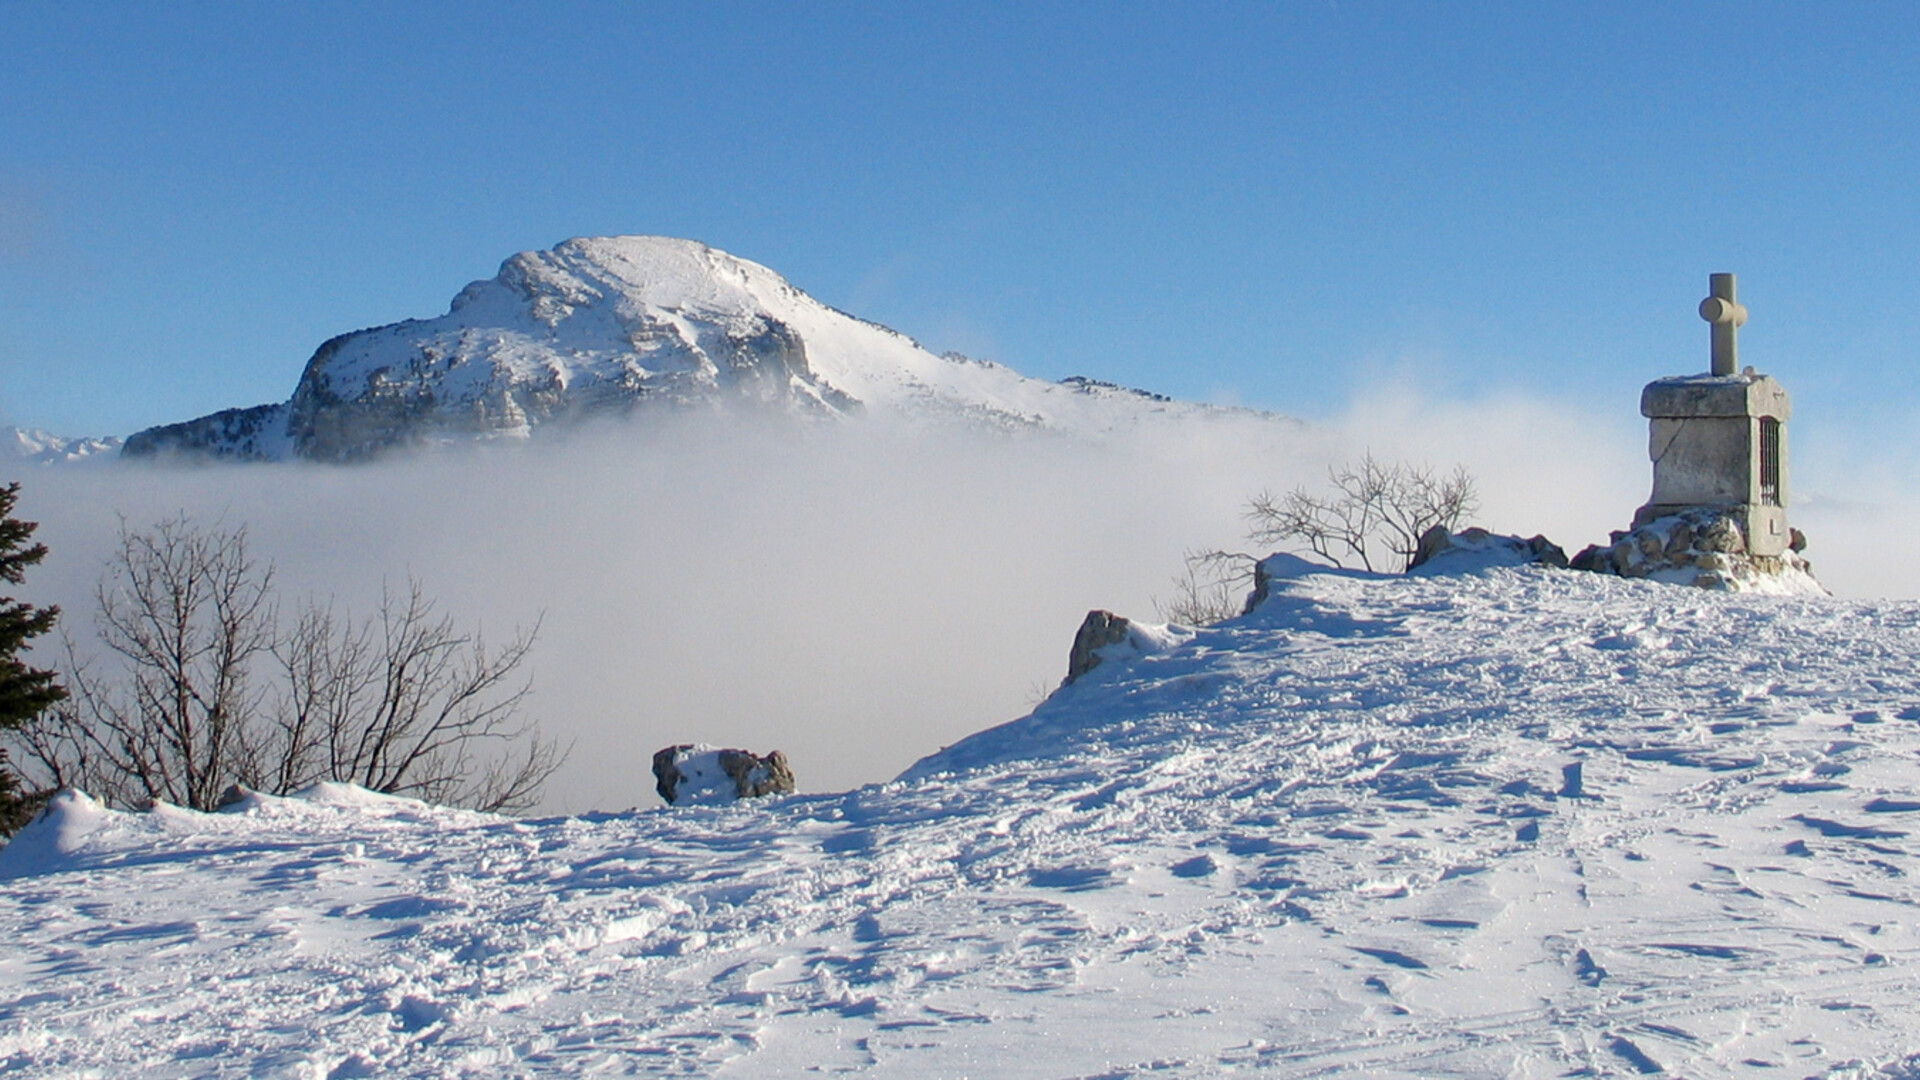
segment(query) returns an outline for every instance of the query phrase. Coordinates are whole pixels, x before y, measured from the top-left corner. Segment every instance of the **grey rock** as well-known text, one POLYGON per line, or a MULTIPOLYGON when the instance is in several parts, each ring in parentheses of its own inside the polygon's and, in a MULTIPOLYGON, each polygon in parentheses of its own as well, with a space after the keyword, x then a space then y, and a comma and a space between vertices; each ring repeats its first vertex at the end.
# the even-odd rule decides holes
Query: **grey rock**
POLYGON ((736 794, 741 798, 755 798, 773 794, 788 794, 796 790, 794 777, 783 751, 773 750, 763 757, 741 750, 721 750, 719 757, 722 768, 735 783, 736 794))
POLYGON ((1107 611, 1097 609, 1088 612, 1075 636, 1071 649, 1068 672, 1062 685, 1070 684, 1102 663, 1099 649, 1127 640, 1129 620, 1107 611))
POLYGON ((1638 565, 1638 547, 1629 540, 1623 540, 1610 547, 1610 563, 1614 572, 1624 575, 1629 569, 1638 565))
POLYGON ((1569 567, 1569 560, 1563 548, 1549 540, 1543 535, 1537 535, 1525 541, 1534 555, 1534 561, 1551 567, 1564 569, 1569 567))
POLYGON ((1456 534, 1436 524, 1422 535, 1408 570, 1418 569, 1451 554, 1477 554, 1510 564, 1538 563, 1559 568, 1566 568, 1570 564, 1563 549, 1542 535, 1527 538, 1499 535, 1479 527, 1469 527, 1456 534))
POLYGON ((1738 524, 1733 518, 1722 515, 1714 515, 1699 543, 1702 549, 1708 551, 1734 553, 1744 551, 1746 546, 1738 524))
POLYGON ((1568 562, 1571 569, 1590 572, 1611 572, 1611 548, 1595 544, 1583 549, 1568 562))
POLYGON ((1779 554, 1756 554, 1746 542, 1744 520, 1739 508, 1700 507, 1642 522, 1633 530, 1611 534, 1617 539, 1609 546, 1584 549, 1570 564, 1572 568, 1635 578, 1655 577, 1665 582, 1734 591, 1757 588, 1814 594, 1822 590, 1811 578, 1811 565, 1794 550, 1784 550, 1779 554), (1784 577, 1790 581, 1767 581, 1784 577))
POLYGON ((656 790, 670 806, 707 789, 697 787, 702 766, 710 756, 712 764, 730 782, 732 799, 757 798, 775 794, 786 794, 795 791, 795 777, 783 752, 774 749, 763 757, 741 749, 713 749, 696 744, 676 744, 655 752, 652 765, 656 781, 656 790))
POLYGON ((658 750, 653 757, 652 769, 656 779, 656 791, 664 801, 670 805, 674 803, 680 787, 685 779, 677 768, 677 760, 681 754, 695 750, 695 744, 678 744, 658 750))
POLYGON ((1415 553, 1408 565, 1408 569, 1414 569, 1429 562, 1443 551, 1453 548, 1452 535, 1446 527, 1436 524, 1423 533, 1418 541, 1415 553))

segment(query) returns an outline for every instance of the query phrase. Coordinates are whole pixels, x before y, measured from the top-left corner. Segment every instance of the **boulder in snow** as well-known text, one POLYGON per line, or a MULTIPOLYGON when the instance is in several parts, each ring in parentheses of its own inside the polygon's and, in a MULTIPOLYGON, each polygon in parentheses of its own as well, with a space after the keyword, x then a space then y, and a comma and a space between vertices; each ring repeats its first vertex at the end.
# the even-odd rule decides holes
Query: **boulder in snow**
POLYGON ((1188 639, 1193 632, 1164 625, 1140 624, 1108 611, 1095 609, 1089 612, 1076 633, 1070 655, 1068 673, 1061 686, 1071 684, 1106 660, 1121 660, 1162 652, 1188 639))
POLYGON ((1409 565, 1409 572, 1448 573, 1489 567, 1537 563, 1565 569, 1570 563, 1564 550, 1542 535, 1526 538, 1494 534, 1483 528, 1471 527, 1459 533, 1451 533, 1443 526, 1435 525, 1422 535, 1415 554, 1409 565))
POLYGON ((726 803, 742 799, 790 793, 795 790, 794 776, 783 753, 775 749, 763 757, 744 750, 715 748, 704 744, 679 744, 658 750, 653 759, 656 790, 669 805, 726 803))
POLYGON ((1130 621, 1126 618, 1104 610, 1097 609, 1088 612, 1076 634, 1070 652, 1069 667, 1063 685, 1070 684, 1102 662, 1101 649, 1126 641, 1130 621))

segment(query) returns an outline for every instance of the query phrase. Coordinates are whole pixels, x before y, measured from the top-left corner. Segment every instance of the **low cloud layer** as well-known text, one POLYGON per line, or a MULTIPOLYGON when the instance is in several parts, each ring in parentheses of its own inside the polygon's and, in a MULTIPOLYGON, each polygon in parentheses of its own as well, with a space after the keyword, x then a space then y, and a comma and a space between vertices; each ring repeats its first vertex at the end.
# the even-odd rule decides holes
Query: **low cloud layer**
MULTIPOLYGON (((923 754, 1024 712, 1062 677, 1072 633, 1089 607, 1151 619, 1189 548, 1244 548, 1240 514, 1251 492, 1321 483, 1327 466, 1370 450, 1383 458, 1468 467, 1480 480, 1483 524, 1497 531, 1547 535, 1572 551, 1625 525, 1648 488, 1643 429, 1634 421, 1599 431, 1570 408, 1528 399, 1442 403, 1389 395, 1361 402, 1346 416, 1304 429, 1239 421, 1118 435, 1099 443, 885 430, 870 424, 767 432, 689 422, 599 432, 526 449, 448 453, 358 468, 105 466, 37 471, 27 477, 22 506, 54 553, 22 592, 32 600, 61 602, 76 634, 89 632, 92 588, 122 515, 135 528, 183 511, 203 524, 247 525, 257 554, 273 560, 283 596, 332 598, 359 613, 371 610, 382 585, 415 574, 451 613, 498 636, 541 619, 532 713, 576 748, 542 808, 554 812, 652 805, 650 754, 670 742, 699 741, 787 751, 804 790, 834 790, 888 779, 923 754)), ((1816 570, 1840 592, 1913 596, 1916 574, 1865 576, 1846 569, 1885 551, 1918 520, 1910 510, 1829 500, 1795 513, 1816 540, 1816 570)))

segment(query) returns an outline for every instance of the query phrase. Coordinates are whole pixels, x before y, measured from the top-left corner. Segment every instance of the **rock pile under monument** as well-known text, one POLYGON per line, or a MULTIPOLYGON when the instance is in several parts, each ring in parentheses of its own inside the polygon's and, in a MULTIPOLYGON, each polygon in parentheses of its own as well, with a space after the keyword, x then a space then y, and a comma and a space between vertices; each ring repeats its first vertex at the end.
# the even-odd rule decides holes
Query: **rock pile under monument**
POLYGON ((1711 589, 1821 595, 1827 592, 1812 576, 1810 563, 1801 554, 1806 538, 1794 528, 1788 549, 1772 556, 1749 551, 1741 517, 1731 511, 1702 507, 1655 519, 1633 529, 1611 533, 1611 544, 1589 546, 1570 561, 1571 568, 1711 589))

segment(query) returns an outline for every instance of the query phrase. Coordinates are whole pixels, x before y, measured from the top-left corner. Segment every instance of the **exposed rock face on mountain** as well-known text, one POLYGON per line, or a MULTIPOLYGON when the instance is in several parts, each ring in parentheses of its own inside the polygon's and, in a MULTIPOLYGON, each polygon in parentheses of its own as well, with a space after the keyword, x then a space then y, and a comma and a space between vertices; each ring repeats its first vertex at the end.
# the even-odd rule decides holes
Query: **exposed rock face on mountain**
POLYGON ((932 354, 901 334, 832 309, 805 295, 768 268, 691 241, 652 237, 581 238, 507 259, 496 277, 466 286, 443 316, 357 331, 328 340, 314 352, 289 402, 238 409, 140 432, 126 441, 128 455, 179 453, 248 459, 352 461, 400 447, 528 436, 544 424, 653 409, 744 411, 827 421, 864 413, 1022 429, 1100 430, 1156 414, 1218 411, 1082 378, 1053 383, 1027 378, 1000 365, 932 354))

